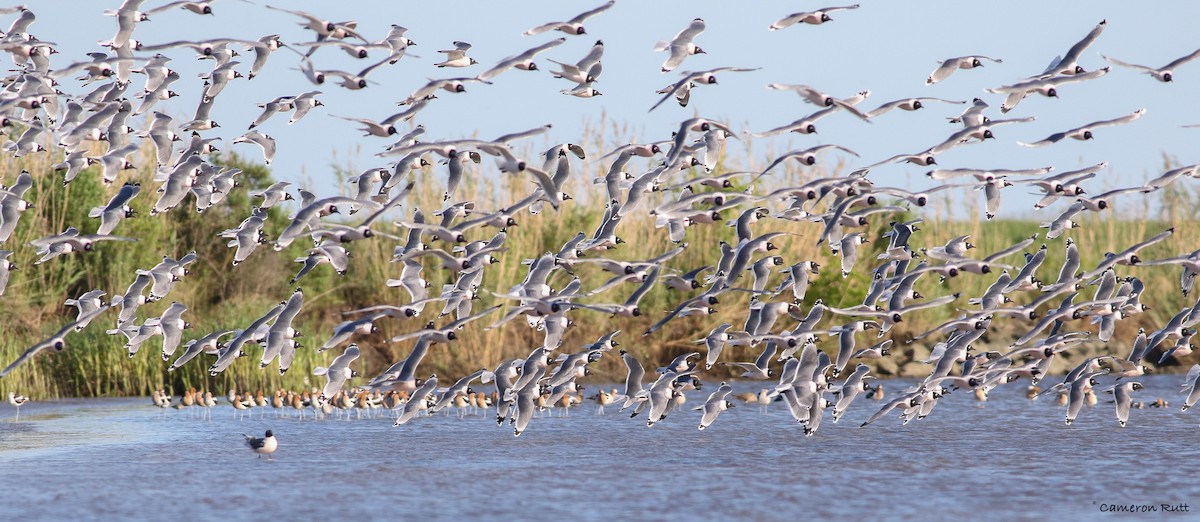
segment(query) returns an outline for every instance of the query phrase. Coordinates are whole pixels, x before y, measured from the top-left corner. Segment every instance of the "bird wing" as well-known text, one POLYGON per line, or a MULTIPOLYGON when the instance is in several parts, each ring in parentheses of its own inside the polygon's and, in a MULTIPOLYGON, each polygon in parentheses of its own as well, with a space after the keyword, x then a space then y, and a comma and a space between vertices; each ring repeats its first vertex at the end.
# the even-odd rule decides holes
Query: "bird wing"
POLYGON ((783 29, 797 23, 798 21, 813 13, 811 12, 798 12, 790 14, 771 24, 768 29, 773 31, 783 29))
POLYGON ((664 96, 655 103, 647 112, 651 112, 672 97, 681 89, 688 85, 693 79, 695 75, 688 75, 681 80, 664 89, 656 92, 664 93, 664 96))
POLYGON ((1141 108, 1128 115, 1112 119, 1093 122, 1087 126, 1093 128, 1125 124, 1136 120, 1146 113, 1146 108, 1141 108))
POLYGON ((0 377, 4 377, 18 367, 23 364, 40 351, 53 345, 53 339, 48 339, 40 342, 27 349, 12 363, 2 370, 0 370, 0 377))
POLYGON ((1115 59, 1102 54, 1101 53, 1102 58, 1111 63, 1115 65, 1136 69, 1148 72, 1155 71, 1154 68, 1142 65, 1134 64, 1115 59))
POLYGON ((615 0, 611 0, 603 4, 590 10, 583 12, 569 20, 569 23, 582 23, 587 19, 609 9, 615 5, 615 0))
POLYGON ((1021 145, 1027 147, 1039 147, 1058 142, 1065 138, 1070 132, 1057 132, 1041 140, 1032 143, 1018 142, 1021 145))
POLYGON ((1054 66, 1046 71, 1062 66, 1063 64, 1072 63, 1078 60, 1084 51, 1096 40, 1106 27, 1106 20, 1102 20, 1097 26, 1090 31, 1085 37, 1072 46, 1054 66))
POLYGON ((826 13, 832 12, 855 9, 859 8, 861 4, 855 4, 851 5, 837 7, 826 7, 819 10, 826 13))
POLYGON ((690 23, 688 27, 679 32, 671 41, 671 46, 685 45, 691 42, 695 37, 705 30, 705 22, 702 20, 697 18, 690 23))
POLYGON ((643 296, 652 288, 656 281, 660 270, 658 266, 655 266, 646 277, 642 284, 628 299, 625 304, 628 306, 636 306, 643 296))
POLYGON ((1165 65, 1162 69, 1173 69, 1196 59, 1200 57, 1200 49, 1199 49, 1189 54, 1179 58, 1165 65))

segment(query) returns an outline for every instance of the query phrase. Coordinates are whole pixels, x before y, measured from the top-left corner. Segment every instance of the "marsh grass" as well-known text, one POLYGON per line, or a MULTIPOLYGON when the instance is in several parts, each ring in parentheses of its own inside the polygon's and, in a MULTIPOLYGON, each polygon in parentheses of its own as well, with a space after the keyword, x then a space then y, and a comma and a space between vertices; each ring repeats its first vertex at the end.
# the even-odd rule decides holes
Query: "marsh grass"
MULTIPOLYGON (((88 169, 66 188, 51 167, 60 150, 0 162, 0 178, 9 183, 25 168, 38 180, 28 196, 37 208, 25 213, 13 237, 5 244, 20 267, 0 301, 0 361, 10 361, 74 317, 63 301, 97 287, 108 292, 106 299, 124 293, 138 269, 150 269, 166 255, 176 258, 196 249, 199 260, 166 300, 141 306, 137 323, 158 315, 174 300, 186 304, 193 329, 185 332, 185 341, 215 330, 242 328, 293 291, 287 283, 310 245, 302 239, 280 253, 263 244, 245 263, 232 268, 233 251, 216 234, 239 223, 252 209, 247 192, 272 183, 267 169, 232 155, 217 157, 219 164, 243 169, 242 186, 219 205, 197 215, 191 198, 165 216, 147 217, 157 196, 149 169, 126 171, 114 187, 101 186, 97 169, 88 169), (89 234, 99 223, 86 217, 89 208, 104 204, 125 180, 142 182, 142 193, 131 203, 140 216, 123 222, 114 233, 139 238, 137 243, 103 244, 93 253, 60 257, 37 267, 30 241, 74 226, 89 234)), ((305 305, 297 321, 303 345, 287 375, 259 367, 260 349, 249 345, 247 355, 215 378, 206 373, 212 356, 202 356, 172 374, 159 354, 160 339, 151 339, 131 360, 122 346, 124 338, 103 333, 115 323, 114 313, 100 317, 86 331, 69 336, 64 353, 44 353, 0 381, 0 394, 12 390, 38 397, 144 395, 158 388, 254 389, 301 388, 316 380, 311 368, 327 364, 340 350, 315 353, 347 310, 374 305, 408 303, 406 292, 383 284, 400 273, 393 260, 394 242, 378 238, 346 245, 353 255, 347 276, 339 277, 323 265, 297 283, 305 292, 305 305)), ((1036 220, 980 220, 978 211, 959 213, 949 196, 903 214, 874 216, 856 272, 843 280, 828 247, 815 245, 821 225, 771 219, 754 229, 787 231, 778 252, 787 265, 810 258, 823 266, 805 299, 805 309, 818 299, 835 306, 858 305, 870 281, 867 269, 887 242, 880 237, 891 220, 921 218, 922 231, 913 237, 913 248, 934 247, 955 236, 969 233, 979 252, 997 251, 1039 231, 1036 220)), ((523 279, 528 267, 521 262, 557 248, 579 231, 590 235, 600 223, 603 208, 591 179, 604 176, 607 161, 598 161, 599 152, 637 139, 628 127, 603 119, 581 139, 590 156, 575 169, 566 191, 576 198, 559 210, 518 216, 519 225, 508 230, 507 250, 486 270, 482 288, 504 292, 523 279)), ((617 341, 651 368, 699 347, 692 342, 723 321, 741 328, 750 296, 737 292, 722 295, 716 315, 678 318, 648 338, 640 334, 687 296, 659 286, 642 299, 643 317, 620 321, 586 311, 576 313, 561 350, 570 352, 614 329, 623 330, 617 341)), ((1186 185, 1165 190, 1159 213, 1144 198, 1128 197, 1115 212, 1085 217, 1081 227, 1070 234, 1079 243, 1085 269, 1110 251, 1119 251, 1174 224, 1175 235, 1142 253, 1145 260, 1193 251, 1200 242, 1196 193, 1186 185)), ((419 374, 459 375, 527 354, 543 337, 519 319, 497 329, 485 330, 499 314, 468 325, 453 344, 436 346, 422 364, 419 374)), ((1139 276, 1154 294, 1144 299, 1152 310, 1121 322, 1108 350, 1123 355, 1138 327, 1156 328, 1185 304, 1178 289, 1179 269, 1123 267, 1121 272, 1139 276)), ((413 341, 392 344, 383 341, 432 321, 442 323, 436 302, 418 319, 380 321, 381 332, 357 340, 364 353, 354 367, 367 378, 408 354, 413 341)), ((646 212, 667 196, 655 193, 618 228, 625 245, 604 255, 626 260, 651 259, 674 246, 646 212)), ((490 165, 472 166, 455 200, 476 200, 479 210, 497 209, 529 193, 528 177, 490 174, 490 165)), ((407 231, 390 223, 396 219, 409 219, 414 208, 421 208, 430 219, 441 203, 446 167, 436 165, 413 173, 417 188, 406 202, 375 227, 378 231, 403 237, 407 231)), ((718 262, 717 242, 736 241, 734 228, 718 224, 688 228, 688 249, 668 264, 670 269, 688 269, 718 262)), ((966 296, 979 296, 999 273, 984 276, 963 275, 940 284, 928 277, 918 287, 929 298, 961 291, 956 307, 967 308, 966 296)), ((764 189, 792 185, 847 170, 842 165, 803 167, 787 164, 761 180, 764 189)), ((741 150, 722 157, 716 172, 761 169, 778 149, 756 159, 753 141, 726 144, 741 150)), ((946 307, 913 316, 892 331, 899 341, 957 314, 946 307)), ((423 274, 435 294, 455 276, 427 256, 423 274)), ((1064 255, 1062 238, 1052 241, 1039 277, 1053 280, 1064 255)), ((605 357, 594 368, 601 378, 621 379, 625 368, 617 357, 605 357)), ((333 165, 339 185, 313 188, 320 195, 354 190, 345 180, 357 171, 333 165)), ((574 272, 590 291, 611 276, 585 264, 574 272)), ((636 286, 630 283, 580 302, 623 302, 636 286)), ((272 238, 285 226, 289 209, 273 209, 264 231, 272 238)), ((989 338, 999 345, 1020 334, 1020 325, 999 324, 989 338)), ((757 349, 730 348, 727 360, 753 360, 757 349)), ((481 291, 474 310, 507 303, 481 291)), ((556 289, 569 282, 571 275, 558 271, 550 282, 556 289)), ((468 240, 487 240, 495 229, 475 229, 468 240)), ((545 147, 529 146, 524 155, 536 163, 545 147)), ((786 201, 767 201, 762 204, 778 210, 786 201)), ((824 340, 821 348, 836 351, 836 341, 824 340)), ((1021 266, 1019 254, 1002 261, 1021 266)))

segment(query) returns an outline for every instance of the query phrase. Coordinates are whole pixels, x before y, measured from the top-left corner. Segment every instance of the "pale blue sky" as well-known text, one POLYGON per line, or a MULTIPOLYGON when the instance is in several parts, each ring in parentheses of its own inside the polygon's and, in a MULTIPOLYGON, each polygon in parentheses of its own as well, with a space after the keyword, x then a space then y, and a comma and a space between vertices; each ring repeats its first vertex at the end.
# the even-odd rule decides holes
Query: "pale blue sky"
MULTIPOLYGON (((603 114, 635 131, 639 140, 667 139, 681 120, 697 114, 730 123, 735 129, 761 131, 798 119, 816 109, 793 94, 765 89, 768 82, 803 83, 842 97, 869 88, 868 109, 901 97, 928 96, 967 100, 980 96, 993 105, 989 114, 997 119, 1002 98, 983 91, 1039 72, 1103 19, 1110 21, 1105 32, 1080 60, 1088 70, 1106 65, 1098 53, 1157 67, 1200 47, 1194 26, 1200 2, 1157 2, 1142 10, 1118 1, 1023 2, 863 2, 860 9, 835 13, 833 22, 819 26, 796 25, 773 33, 766 26, 787 14, 830 4, 774 1, 730 2, 618 0, 614 8, 587 21, 588 32, 538 57, 539 67, 550 68, 546 57, 572 63, 582 57, 597 38, 605 40, 604 72, 596 86, 604 96, 581 100, 558 93, 571 85, 544 72, 508 71, 490 85, 471 85, 465 94, 442 93, 416 120, 427 128, 426 140, 497 135, 553 122, 549 142, 577 141, 585 121, 598 122, 603 114), (690 57, 679 70, 697 70, 721 66, 762 67, 758 72, 719 74, 720 85, 697 88, 687 109, 670 102, 650 114, 645 111, 659 98, 653 91, 675 81, 677 74, 658 72, 665 55, 651 50, 656 41, 669 38, 696 17, 705 18, 708 29, 695 40, 709 54, 690 57), (1004 59, 1004 63, 957 73, 938 85, 926 87, 924 80, 942 58, 978 53, 1004 59)), ((334 193, 331 162, 363 169, 387 163, 371 155, 390 140, 362 137, 353 123, 331 118, 330 114, 381 119, 399 110, 394 104, 431 78, 479 74, 500 59, 561 35, 521 36, 522 31, 548 21, 566 19, 603 2, 499 2, 462 0, 453 2, 278 2, 279 6, 302 10, 337 21, 354 20, 367 38, 381 39, 393 22, 410 28, 408 36, 419 43, 410 56, 369 76, 379 84, 355 93, 330 84, 320 86, 325 104, 295 126, 278 116, 260 129, 278 139, 279 151, 272 168, 278 178, 312 182, 317 193, 334 193), (444 71, 433 66, 454 40, 468 41, 480 66, 444 71)), ((1124 186, 1161 171, 1164 151, 1185 163, 1195 162, 1200 129, 1180 129, 1181 124, 1199 123, 1200 62, 1181 67, 1175 83, 1163 84, 1135 71, 1120 68, 1094 82, 1064 87, 1059 100, 1030 96, 1006 117, 1037 116, 1036 123, 999 128, 995 142, 958 148, 938 157, 942 167, 1020 168, 1055 165, 1059 172, 1104 160, 1112 165, 1091 186, 1124 186), (1125 115, 1142 106, 1147 116, 1129 125, 1101 130, 1093 142, 1063 142, 1037 150, 1016 145, 1092 121, 1125 115)), ((851 166, 870 164, 898 153, 914 153, 939 142, 956 129, 944 121, 963 107, 937 104, 916 113, 894 111, 868 125, 842 112, 821 120, 817 136, 790 135, 755 142, 756 161, 765 164, 767 152, 832 142, 861 153, 851 166)), ((225 37, 251 39, 278 32, 286 42, 310 41, 314 37, 290 15, 234 0, 215 1, 216 17, 203 17, 176 9, 139 25, 133 37, 146 43, 225 37)), ((205 135, 225 138, 224 149, 255 156, 257 148, 229 144, 259 112, 255 104, 316 88, 296 70, 297 55, 280 50, 256 80, 234 80, 219 97, 213 116, 223 127, 205 135)), ((56 67, 81 59, 115 32, 115 20, 100 13, 121 3, 76 0, 29 3, 38 16, 31 33, 57 43, 56 67)), ((185 122, 192 117, 201 85, 196 75, 211 68, 211 61, 196 61, 188 48, 168 51, 183 78, 172 88, 183 95, 157 107, 185 122)), ((875 169, 876 182, 920 188, 934 184, 923 177, 926 167, 895 165, 875 169)), ((314 55, 318 68, 358 70, 378 57, 357 61, 331 47, 314 55)), ((1008 205, 1026 189, 1006 189, 1006 216, 1024 211, 1008 205)), ((75 94, 87 91, 68 80, 61 89, 75 94)), ((144 80, 136 75, 131 94, 144 80)), ((253 57, 242 56, 245 71, 253 57)), ((150 0, 144 8, 166 3, 150 0)))

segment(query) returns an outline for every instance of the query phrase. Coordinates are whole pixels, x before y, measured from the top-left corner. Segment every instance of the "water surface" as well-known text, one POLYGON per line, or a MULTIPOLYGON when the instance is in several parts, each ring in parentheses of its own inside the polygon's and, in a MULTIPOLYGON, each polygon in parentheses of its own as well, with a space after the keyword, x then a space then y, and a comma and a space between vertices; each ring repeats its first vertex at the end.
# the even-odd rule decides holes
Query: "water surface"
MULTIPOLYGON (((188 411, 160 410, 144 398, 33 402, 22 407, 17 423, 11 405, 0 410, 0 470, 5 490, 0 505, 5 520, 122 518, 139 520, 252 519, 377 519, 416 516, 436 520, 487 519, 608 519, 791 520, 801 517, 865 519, 1026 519, 1148 516, 1100 512, 1113 504, 1160 507, 1200 500, 1200 486, 1190 476, 1199 456, 1196 411, 1179 412, 1181 376, 1141 377, 1147 389, 1134 395, 1148 406, 1132 412, 1129 428, 1118 428, 1111 403, 1086 407, 1072 427, 1063 425, 1064 409, 1049 396, 1030 402, 1019 385, 1002 386, 983 404, 963 390, 944 397, 930 417, 903 425, 891 414, 864 429, 858 426, 884 403, 859 398, 839 424, 833 424, 828 411, 817 435, 806 438, 781 403, 766 408, 740 404, 703 432, 696 429, 700 412, 691 411, 713 388, 689 394, 689 404, 652 428, 609 407, 608 415, 597 415, 591 402, 563 416, 556 410, 535 418, 521 438, 496 425, 493 412, 461 418, 454 414, 419 418, 400 428, 385 413, 374 418, 299 418, 289 411, 279 418, 269 407, 240 419, 227 404, 214 409, 210 420, 188 411), (272 428, 281 443, 273 461, 259 460, 243 444, 242 433, 260 434, 272 428), (1148 407, 1159 396, 1171 402, 1169 409, 1148 407)), ((735 391, 756 391, 760 383, 737 383, 735 391)), ((901 381, 885 381, 885 389, 900 390, 901 381)))

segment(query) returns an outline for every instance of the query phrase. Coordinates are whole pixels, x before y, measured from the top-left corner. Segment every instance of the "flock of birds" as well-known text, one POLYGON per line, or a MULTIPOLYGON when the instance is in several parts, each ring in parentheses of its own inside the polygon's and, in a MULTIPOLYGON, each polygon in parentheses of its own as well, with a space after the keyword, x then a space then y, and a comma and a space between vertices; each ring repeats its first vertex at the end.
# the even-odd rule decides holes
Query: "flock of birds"
MULTIPOLYGON (((1040 382, 1056 358, 1091 339, 1110 340, 1117 322, 1145 311, 1138 266, 1179 266, 1180 290, 1187 296, 1200 269, 1200 250, 1149 261, 1138 253, 1172 235, 1171 228, 1085 267, 1070 233, 1086 214, 1106 212, 1117 197, 1151 193, 1200 174, 1195 164, 1169 170, 1146 183, 1092 195, 1084 186, 1108 165, 1101 163, 1074 171, 935 168, 929 178, 953 181, 919 193, 871 181, 869 169, 891 162, 936 167, 939 153, 995 138, 998 127, 1033 121, 1033 116, 991 119, 989 102, 913 97, 866 108, 869 91, 842 98, 805 85, 769 84, 769 89, 794 92, 817 109, 807 117, 754 135, 813 134, 821 117, 875 118, 961 103, 966 109, 949 119, 956 128, 925 150, 893 156, 849 173, 766 190, 760 179, 784 163, 812 166, 831 151, 857 157, 852 148, 830 144, 788 151, 760 172, 714 171, 727 139, 739 139, 727 123, 702 117, 686 118, 662 141, 627 144, 603 153, 608 173, 597 180, 604 217, 592 234, 579 233, 556 250, 533 257, 523 281, 482 283, 524 214, 557 211, 569 204, 573 161, 595 153, 574 143, 558 143, 537 157, 524 157, 517 142, 548 133, 550 125, 484 139, 427 140, 419 111, 516 71, 541 72, 534 59, 586 34, 585 23, 615 5, 610 1, 565 21, 539 24, 523 34, 545 40, 471 76, 435 78, 398 101, 405 110, 380 119, 352 118, 368 136, 394 141, 379 151, 380 166, 361 172, 353 195, 321 196, 283 181, 251 194, 257 205, 239 226, 220 234, 236 252, 233 264, 305 241, 314 241, 292 283, 325 264, 344 275, 356 242, 393 241, 399 266, 397 302, 355 309, 316 351, 341 350, 330 364, 313 372, 327 381, 314 398, 320 405, 336 395, 404 391, 396 407, 398 427, 439 404, 474 393, 472 386, 494 385, 496 419, 521 435, 544 400, 575 393, 590 364, 605 356, 622 358, 629 371, 613 402, 653 426, 677 407, 677 398, 717 364, 738 367, 747 379, 777 380, 767 399, 783 401, 808 436, 816 432, 827 408, 836 422, 874 378, 868 365, 851 361, 890 357, 891 337, 863 348, 861 339, 883 338, 909 315, 933 308, 964 307, 959 316, 909 339, 933 344, 929 375, 888 402, 863 425, 896 411, 905 422, 928 415, 942 396, 954 389, 987 390, 1022 379, 1040 382), (965 187, 983 191, 989 220, 999 211, 1001 190, 1015 184, 1042 192, 1039 208, 1063 200, 1067 208, 1042 225, 1046 232, 974 258, 969 236, 951 238, 938 248, 910 248, 922 220, 891 222, 882 238, 867 236, 868 224, 927 204, 936 191, 965 187), (683 354, 649 374, 634 353, 618 349, 619 319, 643 316, 640 299, 659 284, 689 295, 643 334, 647 343, 662 326, 680 317, 710 315, 722 299, 750 294, 744 325, 720 324, 695 342, 704 350, 683 354), (461 328, 485 317, 493 328, 535 328, 545 340, 522 358, 500 361, 454 381, 418 372, 429 350, 454 343, 461 328), (377 323, 420 317, 431 304, 440 318, 389 340, 415 342, 409 355, 347 393, 361 349, 352 341, 377 330, 377 323), (533 189, 507 204, 463 200, 458 187, 488 157, 500 175, 528 179, 533 189), (405 203, 418 180, 414 170, 447 170, 443 208, 431 215, 410 207, 396 223, 406 237, 384 234, 377 223, 405 203), (858 306, 802 305, 815 277, 844 277, 857 270, 871 273, 871 286, 858 306), (622 224, 649 215, 674 243, 653 259, 619 260, 622 224), (814 261, 787 257, 787 245, 801 239, 771 226, 784 221, 816 224, 816 241, 841 260, 833 275, 814 261), (611 321, 612 332, 571 353, 561 348, 565 330, 584 319, 611 321), (922 296, 958 276, 994 280, 982 296, 922 296), (1003 352, 975 349, 996 320, 1024 332, 1003 352), (689 246, 689 227, 727 225, 736 229, 735 241, 689 246), (300 202, 288 225, 271 236, 264 228, 267 209, 293 198, 300 202), (720 250, 716 266, 679 266, 671 260, 690 247, 720 250), (426 281, 421 274, 426 260, 442 264, 453 277, 448 281, 426 281), (730 346, 762 349, 755 361, 734 361, 721 353, 730 346), (1050 248, 1066 251, 1059 269, 1041 266, 1050 248), (883 240, 887 246, 877 258, 863 259, 863 244, 883 240), (595 297, 618 287, 636 289, 623 301, 595 297), (483 292, 503 304, 476 311, 472 302, 483 292), (585 266, 608 279, 587 281, 575 274, 585 266)), ((322 105, 320 88, 369 89, 372 72, 404 60, 414 43, 399 24, 377 40, 360 33, 356 23, 265 5, 262 25, 293 19, 311 33, 311 42, 284 42, 279 35, 156 43, 135 40, 138 27, 159 15, 219 15, 211 2, 178 1, 147 9, 144 0, 127 0, 114 11, 116 34, 82 62, 56 64, 54 43, 34 37, 35 12, 23 7, 2 10, 14 18, 0 40, 18 70, 1 81, 0 106, 4 125, 25 129, 2 147, 12 157, 62 153, 56 172, 23 173, 0 193, 0 242, 7 241, 30 204, 25 197, 36 176, 60 175, 69 184, 89 165, 99 165, 103 182, 114 186, 126 168, 153 168, 158 185, 151 215, 182 211, 190 195, 200 213, 238 190, 239 170, 212 164, 215 103, 253 107, 223 94, 230 85, 262 75, 268 61, 289 60, 313 89, 260 103, 257 117, 229 123, 251 129, 232 141, 258 147, 269 165, 277 147, 261 128, 287 112, 293 125, 322 105), (183 123, 153 107, 174 95, 171 59, 190 56, 212 61, 192 120, 183 123), (327 68, 335 50, 368 64, 358 72, 327 68), (134 165, 130 157, 149 147, 153 164, 134 165), (130 127, 141 114, 152 114, 145 129, 130 127), (84 94, 65 93, 67 83, 91 88, 84 94)), ((117 296, 98 289, 66 301, 79 314, 0 371, 1 378, 45 353, 66 350, 70 336, 100 319, 112 325, 109 334, 126 336, 129 356, 157 337, 172 371, 206 354, 212 376, 254 352, 260 366, 286 372, 300 346, 293 322, 303 310, 305 293, 300 289, 236 330, 211 332, 183 343, 188 307, 176 301, 157 317, 139 318, 141 304, 167 299, 198 257, 192 253, 135 273, 131 285, 117 296)), ((1123 426, 1148 353, 1163 350, 1162 361, 1188 354, 1200 315, 1200 300, 1154 331, 1141 331, 1127 352, 1088 358, 1048 390, 1066 390, 1069 425, 1092 387, 1111 388, 1123 426)), ((998 112, 1008 113, 1030 94, 1055 97, 1086 88, 1113 69, 1094 66, 1084 52, 1103 35, 1103 20, 1045 69, 986 92, 1003 96, 998 112)), ((30 243, 41 265, 68 255, 87 255, 103 242, 135 242, 119 233, 142 186, 126 183, 92 209, 97 231, 83 234, 84 222, 30 243)), ((597 96, 605 44, 598 39, 579 61, 559 56, 549 75, 571 83, 561 94, 585 99, 597 96)), ((661 72, 672 72, 700 53, 706 22, 698 18, 654 49, 667 54, 661 72)), ((680 73, 650 110, 673 100, 686 107, 697 89, 717 85, 717 75, 756 69, 725 67, 680 73)), ((1141 110, 1053 134, 1027 146, 1051 146, 1064 139, 1090 140, 1102 127, 1131 124, 1146 113, 1141 110)), ((999 58, 964 56, 947 59, 927 77, 930 86, 999 58)), ((770 25, 769 30, 830 23, 832 13, 860 8, 855 5, 791 14, 770 25)), ((1157 69, 1107 58, 1107 62, 1169 82, 1199 51, 1157 69)), ((469 43, 457 41, 435 68, 463 70, 476 66, 469 43)), ((702 404, 701 430, 732 404, 725 382, 702 404)), ((1187 375, 1185 409, 1200 399, 1199 364, 1187 375)), ((0 293, 17 267, 6 250, 0 254, 0 293)), ((275 443, 269 432, 250 445, 268 455, 275 443)))

